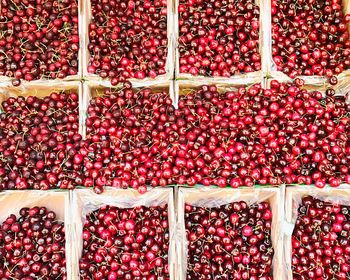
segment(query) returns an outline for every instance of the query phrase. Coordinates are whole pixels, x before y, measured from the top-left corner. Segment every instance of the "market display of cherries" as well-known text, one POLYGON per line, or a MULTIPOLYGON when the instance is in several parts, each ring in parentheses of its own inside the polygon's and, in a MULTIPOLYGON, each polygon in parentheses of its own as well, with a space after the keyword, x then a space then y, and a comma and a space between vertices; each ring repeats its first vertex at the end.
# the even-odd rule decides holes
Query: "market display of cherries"
MULTIPOLYGON (((100 195, 107 186, 116 189, 133 188, 143 195, 149 188, 170 186, 236 188, 242 187, 292 185, 313 185, 319 189, 328 185, 333 188, 350 183, 350 96, 347 85, 350 62, 349 14, 345 13, 345 2, 340 0, 272 0, 270 8, 255 0, 181 0, 175 5, 169 0, 58 0, 0 0, 0 82, 6 82, 6 87, 0 86, 0 190, 71 190, 77 187, 85 187, 100 195), (45 95, 25 83, 16 91, 13 86, 40 79, 58 80, 66 78, 75 80, 79 90, 52 91, 45 95), (178 96, 172 97, 170 82, 173 63, 178 67, 178 96), (326 77, 329 82, 314 87, 306 76, 326 77), (265 24, 271 28, 272 50, 267 54, 266 37, 265 24), (198 86, 187 86, 180 80, 196 76, 198 86), (291 77, 290 82, 280 82, 272 77, 283 73, 291 77), (267 56, 273 63, 272 69, 262 72, 267 56), (207 77, 220 77, 228 83, 214 84, 207 77), (263 79, 267 84, 248 81, 244 75, 263 79), (243 79, 241 84, 233 87, 231 78, 236 75, 243 79), (172 37, 176 38, 176 62, 173 62, 172 37), (265 23, 266 12, 271 13, 271 22, 265 23), (155 78, 163 81, 155 85, 155 78), (84 64, 83 75, 79 66, 84 64)), ((83 216, 82 236, 75 234, 76 221, 65 224, 57 219, 54 212, 40 206, 24 208, 0 221, 0 280, 67 279, 73 278, 103 280, 168 280, 176 278, 170 272, 179 268, 170 261, 171 245, 178 233, 177 223, 171 228, 170 204, 155 206, 153 200, 151 206, 124 208, 102 204, 83 216), (76 267, 66 267, 66 227, 67 239, 82 242, 81 252, 67 255, 68 264, 74 258, 76 267)), ((278 255, 271 242, 282 236, 274 236, 272 225, 273 213, 269 201, 252 202, 238 201, 214 207, 184 204, 185 249, 183 254, 187 280, 272 280, 278 266, 273 260, 278 255)), ((306 195, 298 208, 298 214, 291 240, 291 272, 293 280, 316 279, 350 279, 350 206, 325 201, 306 195)))
POLYGON ((143 206, 125 209, 106 205, 92 212, 87 215, 83 230, 83 249, 79 264, 80 268, 80 279, 93 279, 97 280, 101 279, 116 280, 116 279, 135 280, 147 279, 148 280, 170 280, 169 271, 168 256, 170 235, 169 237, 169 229, 167 205, 148 207, 143 206))
POLYGON ((67 279, 67 275, 65 249, 65 232, 63 222, 58 221, 54 212, 44 207, 37 207, 23 208, 19 211, 18 219, 14 213, 8 217, 1 225, 0 230, 0 279, 20 279, 24 280, 35 279, 67 279))
MULTIPOLYGON (((88 22, 78 22, 79 5, 77 0, 56 1, 26 0, 4 0, 1 5, 0 28, 0 75, 10 77, 14 85, 18 86, 22 80, 29 81, 40 79, 61 79, 78 74, 80 41, 79 25, 87 25, 88 30, 86 71, 90 74, 96 74, 115 85, 131 78, 141 79, 152 78, 166 74, 170 69, 167 64, 169 40, 178 29, 179 73, 196 76, 217 77, 226 77, 258 71, 262 69, 261 52, 262 47, 261 16, 260 6, 253 1, 181 0, 176 8, 178 13, 178 26, 167 25, 170 8, 166 0, 119 0, 90 0, 88 22), (169 27, 175 30, 169 32, 169 27)), ((343 0, 318 1, 314 0, 272 0, 271 11, 272 55, 277 71, 281 71, 293 78, 302 75, 310 76, 314 75, 329 77, 331 85, 337 83, 336 76, 350 67, 350 43, 348 27, 350 16, 343 11, 343 0)))
POLYGON ((350 224, 350 207, 343 205, 320 200, 310 196, 307 196, 303 198, 298 210, 298 215, 292 237, 292 261, 293 279, 299 280, 304 279, 348 279, 350 271, 350 246, 349 242, 350 224))
POLYGON ((240 201, 212 208, 198 207, 187 204, 185 206, 185 221, 186 233, 189 244, 187 250, 187 280, 198 280, 213 279, 212 276, 215 275, 214 279, 227 280, 231 279, 272 280, 272 262, 274 251, 272 246, 271 233, 272 213, 269 203, 265 202, 248 205, 245 201, 240 201))

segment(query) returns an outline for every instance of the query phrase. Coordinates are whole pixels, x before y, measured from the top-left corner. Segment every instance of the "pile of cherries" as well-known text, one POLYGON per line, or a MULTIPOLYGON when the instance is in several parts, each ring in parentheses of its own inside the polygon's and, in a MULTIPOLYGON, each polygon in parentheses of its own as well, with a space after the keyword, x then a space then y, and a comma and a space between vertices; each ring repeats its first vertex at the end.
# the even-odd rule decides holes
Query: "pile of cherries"
POLYGON ((334 76, 350 68, 350 42, 349 38, 348 25, 350 21, 350 15, 344 15, 342 8, 342 0, 272 0, 272 40, 273 46, 272 50, 273 58, 278 70, 282 71, 293 78, 299 75, 317 75, 329 77, 332 84, 336 83, 337 79, 334 76))
POLYGON ((114 280, 118 279, 129 280, 139 280, 143 279, 152 280, 170 280, 169 271, 168 257, 169 245, 169 230, 167 205, 147 207, 143 206, 125 209, 111 206, 104 206, 88 214, 83 230, 83 247, 82 256, 80 260, 80 273, 81 279, 93 279, 98 280, 103 279, 114 280))
POLYGON ((188 73, 192 75, 213 76, 229 77, 235 74, 257 71, 261 69, 261 57, 259 51, 259 19, 260 11, 259 7, 254 0, 238 1, 220 0, 180 0, 178 8, 179 18, 179 33, 180 73, 188 73))
POLYGON ((271 235, 272 212, 269 203, 265 202, 248 205, 245 201, 240 201, 212 208, 198 207, 185 204, 185 224, 188 243, 187 254, 187 280, 208 280, 212 279, 225 280, 237 279, 264 280, 272 280, 272 262, 274 251, 272 246, 271 235))
POLYGON ((52 211, 50 211, 44 207, 34 207, 30 208, 22 208, 19 212, 20 215, 18 219, 13 213, 2 224, 0 230, 0 279, 21 279, 25 280, 36 279, 67 279, 66 270, 65 247, 65 237, 64 224, 56 219, 56 214, 52 211))
POLYGON ((292 184, 314 184, 321 189, 328 183, 335 188, 342 183, 350 183, 350 106, 345 97, 335 96, 334 89, 327 89, 325 97, 318 91, 303 90, 303 81, 297 78, 293 83, 285 84, 272 80, 269 89, 263 89, 260 84, 232 89, 221 90, 211 84, 192 89, 189 94, 181 95, 176 110, 168 93, 162 90, 133 89, 127 81, 121 89, 108 88, 94 96, 88 105, 86 124, 86 140, 79 134, 78 97, 76 93, 53 93, 45 98, 27 97, 8 98, 3 104, 3 112, 0 116, 0 189, 28 189, 71 188, 77 185, 95 188, 95 192, 102 192, 105 185, 120 188, 132 187, 143 193, 148 185, 155 187, 176 184, 194 186, 195 184, 239 187, 240 186, 292 184))
POLYGON ((327 182, 334 188, 343 182, 350 183, 349 167, 350 161, 350 121, 349 117, 350 107, 346 102, 344 97, 335 97, 332 89, 327 90, 327 97, 317 91, 309 92, 301 88, 303 83, 298 78, 294 84, 282 84, 276 81, 271 81, 271 89, 262 89, 259 84, 221 93, 216 86, 203 86, 186 95, 179 96, 178 110, 174 108, 168 95, 163 92, 157 94, 146 88, 138 92, 129 88, 114 92, 107 88, 105 97, 98 97, 92 100, 88 109, 87 136, 92 142, 89 147, 88 157, 84 161, 85 186, 96 186, 100 192, 103 186, 125 187, 129 186, 146 192, 146 185, 159 186, 178 184, 192 186, 196 184, 226 186, 232 187, 287 183, 310 184, 315 183, 317 187, 324 187, 327 182))
POLYGON ((22 80, 30 81, 43 78, 48 79, 61 79, 71 75, 76 75, 78 71, 79 34, 78 27, 78 0, 67 0, 63 1, 51 0, 2 0, 0 8, 0 75, 11 77, 13 85, 18 86, 22 80))
POLYGON ((41 98, 30 96, 11 97, 2 103, 2 111, 0 115, 0 189, 45 189, 58 188, 66 189, 83 183, 81 170, 82 166, 83 156, 79 153, 82 137, 79 133, 79 98, 76 92, 53 92, 48 96, 41 98))
POLYGON ((88 72, 92 74, 97 74, 101 77, 111 79, 112 86, 130 78, 143 79, 147 77, 153 78, 166 73, 166 65, 168 38, 167 37, 167 0, 122 0, 118 1, 114 0, 91 0, 91 11, 92 17, 89 27, 89 41, 88 48, 91 57, 89 63, 88 72))
POLYGON ((304 279, 348 279, 350 272, 350 244, 349 240, 350 232, 350 207, 320 200, 310 196, 303 198, 298 210, 298 216, 293 233, 292 240, 292 261, 293 279, 299 280, 304 279))
POLYGON ((130 88, 130 83, 122 90, 105 89, 105 96, 95 98, 91 100, 88 110, 88 117, 86 121, 87 131, 87 138, 90 142, 89 152, 84 162, 85 186, 94 186, 97 191, 106 185, 117 187, 126 187, 130 186, 142 192, 146 192, 146 185, 157 186, 165 186, 176 182, 173 178, 174 156, 168 155, 172 151, 176 152, 177 148, 172 146, 172 129, 170 125, 176 121, 175 111, 168 93, 162 92, 154 93, 149 89, 143 89, 138 92, 130 88))

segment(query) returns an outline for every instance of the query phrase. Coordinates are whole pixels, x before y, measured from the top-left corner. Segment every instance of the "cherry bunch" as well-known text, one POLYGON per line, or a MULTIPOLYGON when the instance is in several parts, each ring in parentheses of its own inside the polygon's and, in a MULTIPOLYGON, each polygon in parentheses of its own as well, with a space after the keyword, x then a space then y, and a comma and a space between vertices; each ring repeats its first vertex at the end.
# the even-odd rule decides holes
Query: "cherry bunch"
POLYGON ((89 42, 88 49, 91 57, 87 71, 91 74, 97 74, 101 77, 110 79, 113 86, 130 78, 143 79, 147 77, 154 78, 159 75, 166 74, 166 64, 168 40, 167 29, 167 0, 160 0, 91 0, 91 11, 92 17, 89 27, 89 42))
POLYGON ((38 279, 67 279, 67 275, 65 251, 65 236, 64 223, 57 220, 55 213, 43 207, 21 208, 18 219, 13 213, 2 224, 0 230, 0 279, 21 279, 25 280, 38 279))
POLYGON ((1 11, 0 16, 0 75, 10 77, 14 86, 20 85, 21 80, 30 81, 40 79, 62 79, 71 75, 77 75, 78 71, 79 34, 78 25, 78 0, 66 0, 62 1, 54 0, 3 0, 0 7, 1 11))
POLYGON ((229 77, 235 74, 246 73, 261 70, 261 58, 259 50, 259 31, 260 25, 259 21, 260 11, 259 6, 252 0, 243 1, 219 0, 211 0, 207 1, 199 0, 180 0, 178 8, 179 18, 179 35, 180 73, 188 73, 192 75, 212 76, 217 77, 221 76, 225 77, 229 77))
POLYGON ((273 59, 277 67, 277 70, 282 71, 293 78, 300 75, 312 76, 311 75, 327 76, 330 80, 331 85, 337 83, 337 79, 335 76, 350 68, 350 44, 348 26, 350 19, 350 15, 345 15, 342 6, 345 2, 341 0, 327 0, 323 1, 319 0, 272 0, 272 49, 273 59))
POLYGON ((242 279, 259 280, 272 280, 272 263, 274 252, 272 245, 271 235, 272 213, 268 202, 257 203, 249 206, 245 201, 240 201, 212 208, 200 207, 185 204, 185 223, 187 238, 189 243, 187 250, 187 280, 194 280, 216 279, 221 280, 242 279))
POLYGON ((156 280, 161 279, 166 280, 170 280, 168 258, 169 244, 169 229, 167 205, 147 207, 143 206, 125 209, 106 205, 88 214, 83 229, 83 247, 82 256, 79 263, 81 279, 93 279, 100 280, 104 279, 113 280, 121 279, 128 280, 139 280, 143 279, 152 280, 156 280))
POLYGON ((79 133, 79 100, 77 92, 53 92, 48 96, 41 98, 30 96, 11 97, 2 103, 2 110, 0 117, 0 189, 45 189, 59 188, 70 189, 74 186, 82 184, 82 166, 83 156, 79 151, 83 145, 82 137, 79 133))
POLYGON ((317 199, 311 196, 307 196, 303 198, 298 210, 298 215, 292 237, 292 263, 293 279, 299 280, 307 278, 310 279, 337 279, 344 280, 349 278, 350 272, 350 245, 349 241, 350 229, 350 207, 317 199))

